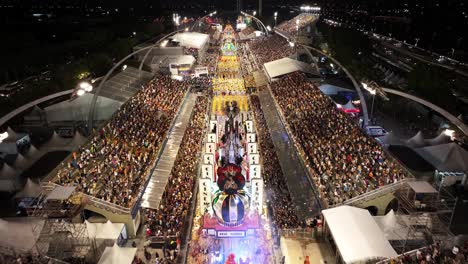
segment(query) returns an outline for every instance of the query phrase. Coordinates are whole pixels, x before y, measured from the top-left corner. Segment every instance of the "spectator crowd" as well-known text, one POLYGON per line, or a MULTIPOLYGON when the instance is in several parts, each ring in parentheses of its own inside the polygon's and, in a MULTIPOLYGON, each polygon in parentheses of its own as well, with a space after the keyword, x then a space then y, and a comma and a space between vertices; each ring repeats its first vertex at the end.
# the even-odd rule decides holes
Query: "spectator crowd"
POLYGON ((427 247, 423 248, 407 253, 401 255, 396 258, 390 259, 384 262, 386 264, 462 264, 467 263, 468 259, 468 242, 465 242, 463 246, 444 247, 441 242, 436 242, 436 243, 427 247))
POLYGON ((406 176, 399 164, 390 158, 376 142, 365 134, 346 114, 338 110, 332 101, 315 86, 308 82, 301 73, 293 73, 271 84, 272 91, 296 140, 303 152, 311 170, 315 184, 325 205, 337 205, 348 199, 397 181, 406 176))
POLYGON ((291 56, 296 52, 296 47, 291 47, 287 40, 282 37, 278 35, 273 35, 266 38, 261 38, 255 39, 251 41, 247 44, 254 55, 256 57, 258 66, 261 67, 265 63, 291 56))
POLYGON ((295 212, 285 179, 281 169, 272 139, 271 139, 263 112, 261 108, 259 99, 257 95, 251 95, 251 102, 252 112, 255 118, 258 138, 262 155, 263 165, 263 178, 267 190, 269 202, 269 207, 271 207, 273 214, 274 226, 280 229, 289 228, 299 228, 300 222, 295 212))
POLYGON ((194 107, 192 116, 183 138, 167 185, 162 197, 160 208, 156 210, 152 209, 147 209, 146 213, 147 221, 147 227, 146 234, 150 237, 154 236, 161 237, 176 237, 179 245, 181 234, 185 231, 187 214, 189 213, 193 193, 192 193, 195 182, 197 163, 204 133, 207 108, 209 101, 207 97, 203 96, 199 96, 194 107))
POLYGON ((287 20, 283 22, 274 29, 288 33, 293 33, 297 31, 297 30, 301 30, 305 27, 314 22, 318 17, 317 15, 305 13, 302 13, 292 19, 288 20, 287 20))
POLYGON ((145 86, 116 112, 108 123, 96 133, 89 143, 81 147, 78 151, 73 153, 72 157, 60 167, 54 180, 57 184, 77 186, 77 190, 115 204, 128 208, 132 206, 143 186, 147 175, 147 170, 156 158, 161 145, 189 85, 186 81, 173 80, 168 76, 158 76, 145 86))

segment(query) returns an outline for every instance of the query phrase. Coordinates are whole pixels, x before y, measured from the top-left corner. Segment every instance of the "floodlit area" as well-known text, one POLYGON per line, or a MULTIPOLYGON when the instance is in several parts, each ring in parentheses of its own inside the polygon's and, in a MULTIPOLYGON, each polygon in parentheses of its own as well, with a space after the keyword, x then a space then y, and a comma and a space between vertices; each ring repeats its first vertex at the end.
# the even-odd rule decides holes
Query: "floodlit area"
MULTIPOLYGON (((464 220, 454 214, 466 185, 468 156, 464 143, 466 126, 461 122, 449 123, 435 138, 426 138, 420 133, 408 139, 400 138, 383 126, 373 123, 374 100, 390 101, 389 94, 413 98, 371 82, 359 81, 329 53, 308 45, 315 38, 321 10, 319 6, 298 6, 295 14, 277 24, 278 12, 274 12, 274 24, 266 26, 253 12, 242 12, 238 17, 222 16, 215 11, 194 19, 173 13, 174 31, 133 47, 131 60, 113 61, 113 67, 107 74, 90 82, 82 82, 73 90, 24 107, 31 110, 21 118, 31 129, 29 134, 14 131, 9 125, 0 135, 1 166, 0 187, 6 198, 0 228, 0 263, 92 263, 121 264, 164 263, 215 264, 408 263, 465 263, 468 259, 468 241, 452 234, 451 225, 464 220), (46 132, 48 125, 74 127, 46 132)), ((435 107, 431 109, 451 121, 451 115, 435 107)), ((15 124, 5 119, 4 124, 15 124)))

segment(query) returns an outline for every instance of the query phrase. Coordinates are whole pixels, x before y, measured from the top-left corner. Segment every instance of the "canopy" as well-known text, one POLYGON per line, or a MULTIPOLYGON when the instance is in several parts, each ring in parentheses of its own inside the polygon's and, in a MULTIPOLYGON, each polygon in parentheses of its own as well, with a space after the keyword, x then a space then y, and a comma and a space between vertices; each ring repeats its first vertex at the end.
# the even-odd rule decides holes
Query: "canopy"
POLYGON ((115 243, 113 247, 106 247, 98 263, 99 264, 131 264, 137 251, 137 248, 123 248, 118 246, 115 243))
POLYGON ((87 221, 85 221, 86 226, 88 231, 88 236, 89 238, 100 239, 108 239, 117 240, 119 237, 123 229, 125 224, 123 223, 113 223, 110 221, 105 222, 107 223, 91 223, 87 221))
POLYGON ((402 145, 402 140, 395 135, 391 130, 389 133, 388 133, 380 139, 386 144, 389 145, 402 145))
POLYGON ((351 263, 380 258, 391 258, 398 255, 384 236, 384 234, 370 214, 367 210, 346 205, 324 210, 322 211, 326 223, 329 228, 331 233, 345 263, 351 263))
POLYGON ((284 58, 277 60, 273 61, 263 64, 270 79, 273 79, 290 73, 298 71, 307 73, 312 74, 316 74, 315 70, 311 65, 294 59, 288 58, 284 58))
POLYGON ((415 193, 437 193, 437 190, 433 189, 435 188, 427 182, 425 181, 411 181, 407 183, 410 187, 415 193))
POLYGON ((374 219, 384 234, 386 239, 391 240, 400 240, 406 238, 408 233, 408 228, 406 225, 399 223, 398 219, 393 210, 390 210, 386 215, 382 216, 374 216, 374 219))
POLYGON ((151 65, 155 65, 153 67, 157 66, 160 67, 169 67, 170 64, 181 65, 185 65, 187 64, 192 65, 195 63, 196 59, 191 55, 162 55, 160 56, 154 56, 151 62, 151 65))
POLYGON ((324 93, 326 95, 335 95, 339 93, 340 92, 355 93, 355 91, 341 87, 333 85, 327 84, 322 84, 324 85, 320 85, 319 88, 323 94, 324 93))
POLYGON ((72 186, 56 186, 48 196, 47 196, 46 200, 65 200, 69 198, 74 191, 76 187, 72 186))
POLYGON ((344 105, 340 105, 342 106, 338 108, 341 108, 344 112, 349 113, 358 113, 360 112, 359 108, 357 108, 353 105, 351 101, 349 101, 344 105))
POLYGON ((468 152, 457 144, 455 143, 451 143, 447 144, 443 144, 434 146, 430 146, 417 149, 414 150, 427 161, 433 165, 438 171, 449 171, 453 172, 462 171, 468 171, 468 152))
POLYGON ((437 137, 430 139, 429 139, 425 141, 429 143, 429 145, 435 146, 433 145, 437 145, 444 144, 452 142, 451 141, 450 137, 448 136, 443 132, 441 132, 437 137))
POLYGON ((411 138, 407 140, 407 145, 414 148, 418 148, 426 146, 426 141, 425 143, 424 137, 421 131, 419 131, 416 135, 411 138))
POLYGON ((183 33, 179 33, 175 34, 172 38, 174 41, 178 42, 180 46, 188 47, 192 48, 201 49, 209 40, 209 35, 196 32, 185 32, 183 33))
POLYGON ((40 195, 42 191, 41 186, 37 183, 33 182, 32 180, 28 178, 26 183, 22 190, 15 195, 15 198, 31 197, 35 198, 39 196, 40 195))
POLYGON ((44 225, 45 221, 43 219, 30 217, 22 217, 20 218, 9 218, 8 221, 0 218, 0 237, 2 238, 0 242, 0 247, 13 248, 20 251, 28 251, 32 249, 36 242, 44 225), (33 233, 33 229, 35 230, 33 233))

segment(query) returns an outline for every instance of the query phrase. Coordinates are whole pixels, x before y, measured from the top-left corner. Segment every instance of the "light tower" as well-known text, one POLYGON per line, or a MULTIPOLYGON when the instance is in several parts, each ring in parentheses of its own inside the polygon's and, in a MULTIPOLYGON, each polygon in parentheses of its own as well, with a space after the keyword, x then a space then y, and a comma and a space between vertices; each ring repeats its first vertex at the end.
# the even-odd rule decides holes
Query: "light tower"
POLYGON ((259 16, 262 16, 262 0, 259 0, 258 8, 259 16))

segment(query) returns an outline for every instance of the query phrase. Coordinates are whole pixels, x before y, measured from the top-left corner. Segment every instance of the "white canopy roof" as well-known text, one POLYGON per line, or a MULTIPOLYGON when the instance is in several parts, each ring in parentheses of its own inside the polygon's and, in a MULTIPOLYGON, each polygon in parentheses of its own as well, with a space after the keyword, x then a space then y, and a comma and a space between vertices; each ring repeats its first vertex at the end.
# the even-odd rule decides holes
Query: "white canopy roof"
POLYGON ((160 56, 154 56, 151 62, 152 65, 159 65, 163 67, 168 67, 170 63, 171 64, 178 64, 176 65, 188 64, 192 65, 195 63, 196 59, 191 55, 162 55, 160 56))
POLYGON ((8 220, 0 219, 0 237, 2 238, 0 241, 0 246, 8 248, 13 248, 19 250, 28 251, 32 249, 36 242, 44 225, 45 221, 43 219, 30 217, 22 217, 18 218, 9 218, 8 220), (37 227, 34 233, 33 231, 33 227, 37 227))
POLYGON ((209 41, 209 35, 196 32, 186 32, 182 33, 178 33, 176 34, 171 38, 175 41, 178 42, 180 46, 195 48, 200 49, 209 41))
POLYGON ((118 246, 115 243, 113 247, 106 247, 98 263, 99 264, 131 264, 135 255, 137 251, 137 248, 123 248, 118 246))
POLYGON ((87 221, 85 221, 86 227, 87 227, 88 235, 89 238, 102 239, 110 239, 117 240, 121 233, 124 227, 124 223, 113 223, 110 221, 105 222, 107 223, 91 223, 87 221))
POLYGON ((367 210, 349 206, 341 206, 324 210, 322 212, 336 244, 345 263, 352 263, 380 258, 389 258, 397 256, 397 254, 388 241, 375 221, 367 210))
POLYGON ((264 66, 270 78, 274 78, 287 74, 298 71, 312 74, 316 73, 311 65, 294 59, 288 58, 283 58, 281 59, 269 62, 264 64, 264 66))
POLYGON ((56 186, 52 191, 47 197, 46 199, 49 200, 65 200, 69 198, 74 191, 76 187, 72 186, 56 186))
POLYGON ((415 149, 416 152, 427 161, 433 165, 437 170, 442 171, 468 171, 468 152, 457 144, 455 143, 450 143, 448 144, 444 144, 432 146, 422 147, 424 148, 415 149))

